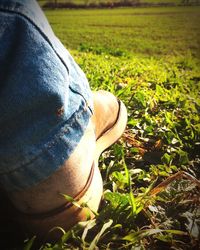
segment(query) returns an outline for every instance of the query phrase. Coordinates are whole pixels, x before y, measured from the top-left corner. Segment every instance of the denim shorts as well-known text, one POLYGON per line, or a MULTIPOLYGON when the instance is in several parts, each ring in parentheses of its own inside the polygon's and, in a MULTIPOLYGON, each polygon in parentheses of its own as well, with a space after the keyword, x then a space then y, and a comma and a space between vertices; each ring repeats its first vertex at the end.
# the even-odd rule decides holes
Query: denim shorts
POLYGON ((38 4, 33 0, 0 0, 0 187, 8 192, 19 191, 33 186, 47 178, 62 166, 65 160, 67 160, 77 145, 83 135, 93 111, 92 94, 87 80, 84 74, 60 41, 56 37, 38 4))

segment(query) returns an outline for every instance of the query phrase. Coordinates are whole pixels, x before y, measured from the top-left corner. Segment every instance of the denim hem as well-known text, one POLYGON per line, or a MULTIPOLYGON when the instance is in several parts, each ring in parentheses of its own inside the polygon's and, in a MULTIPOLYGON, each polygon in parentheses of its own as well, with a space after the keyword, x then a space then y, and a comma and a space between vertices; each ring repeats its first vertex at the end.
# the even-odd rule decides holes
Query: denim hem
POLYGON ((29 188, 33 186, 46 179, 61 167, 75 149, 81 139, 88 124, 89 120, 91 116, 91 112, 89 108, 81 106, 77 112, 68 120, 65 123, 53 137, 44 143, 40 149, 38 154, 28 162, 20 167, 16 169, 10 171, 6 173, 0 174, 0 183, 4 190, 8 192, 19 191, 29 188), (68 138, 68 132, 72 136, 73 140, 68 138))

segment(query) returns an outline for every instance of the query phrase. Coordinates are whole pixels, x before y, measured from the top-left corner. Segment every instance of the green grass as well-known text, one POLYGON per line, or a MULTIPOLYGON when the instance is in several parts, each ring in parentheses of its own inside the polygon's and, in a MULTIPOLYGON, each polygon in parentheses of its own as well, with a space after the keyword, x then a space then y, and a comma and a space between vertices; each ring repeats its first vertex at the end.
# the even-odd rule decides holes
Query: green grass
POLYGON ((88 77, 92 89, 104 89, 110 91, 123 100, 127 107, 129 115, 127 129, 122 139, 102 155, 99 165, 104 181, 104 197, 98 215, 95 220, 90 220, 86 223, 81 223, 65 234, 57 244, 44 246, 40 249, 137 249, 198 249, 200 232, 200 203, 199 199, 200 187, 198 180, 200 176, 199 162, 200 126, 199 114, 200 110, 200 80, 199 39, 200 35, 199 24, 199 8, 183 7, 175 8, 121 9, 113 10, 78 10, 46 11, 47 16, 56 34, 70 50, 74 57, 88 77))
POLYGON ((140 9, 129 8, 108 10, 68 10, 46 11, 47 16, 55 32, 67 48, 74 49, 87 49, 91 51, 106 50, 106 51, 118 49, 125 53, 136 55, 152 56, 175 55, 179 54, 184 55, 190 52, 195 58, 200 56, 200 7, 171 7, 169 8, 138 8, 140 9))
MULTIPOLYGON (((69 2, 71 3, 87 5, 87 4, 94 3, 98 4, 101 3, 108 3, 124 2, 121 0, 88 0, 57 0, 57 3, 65 3, 69 2)), ((168 3, 177 4, 182 4, 184 1, 185 0, 139 0, 138 2, 142 3, 159 4, 164 4, 168 3)), ((40 0, 38 1, 41 5, 47 2, 56 2, 53 0, 40 0)), ((198 0, 190 0, 187 2, 191 3, 197 3, 200 1, 198 0)), ((130 0, 129 0, 128 2, 135 2, 130 0)), ((188 1, 185 1, 186 2, 188 1)))

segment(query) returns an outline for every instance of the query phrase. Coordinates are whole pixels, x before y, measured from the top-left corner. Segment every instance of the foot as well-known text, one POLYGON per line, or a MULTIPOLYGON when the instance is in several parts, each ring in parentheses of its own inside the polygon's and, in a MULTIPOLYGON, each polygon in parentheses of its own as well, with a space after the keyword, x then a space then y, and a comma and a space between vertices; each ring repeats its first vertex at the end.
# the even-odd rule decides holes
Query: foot
POLYGON ((93 92, 94 108, 94 114, 91 120, 94 126, 95 134, 97 139, 106 131, 114 125, 118 117, 119 109, 119 104, 117 98, 111 93, 103 90, 99 90, 101 91, 93 92))
POLYGON ((79 196, 78 201, 81 205, 85 201, 93 211, 97 211, 101 199, 103 188, 102 179, 98 167, 98 158, 101 153, 121 136, 126 126, 127 116, 126 109, 122 102, 119 102, 113 94, 105 91, 93 92, 94 104, 94 113, 89 123, 88 128, 74 152, 62 167, 50 177, 42 183, 26 191, 15 193, 12 197, 13 204, 23 213, 19 217, 22 224, 28 230, 41 236, 56 225, 62 227, 66 230, 68 229, 79 221, 86 220, 88 212, 87 208, 81 209, 66 203, 66 200, 61 199, 60 193, 62 193, 75 197, 79 196))

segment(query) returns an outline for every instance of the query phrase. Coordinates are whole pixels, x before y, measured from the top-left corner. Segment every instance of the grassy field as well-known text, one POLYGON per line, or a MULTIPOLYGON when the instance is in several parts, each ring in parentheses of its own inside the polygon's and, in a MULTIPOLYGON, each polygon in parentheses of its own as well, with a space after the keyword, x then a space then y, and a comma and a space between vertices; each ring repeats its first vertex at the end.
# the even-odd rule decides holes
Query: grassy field
MULTIPOLYGON (((72 10, 46 11, 47 16, 56 34, 70 51, 86 74, 91 85, 92 89, 104 89, 110 91, 123 100, 128 109, 128 125, 123 138, 101 157, 99 166, 104 180, 104 198, 96 219, 77 225, 70 231, 64 234, 61 240, 53 246, 47 245, 40 249, 134 249, 138 250, 147 249, 199 249, 200 225, 200 181, 199 157, 200 134, 200 124, 199 120, 200 104, 199 94, 200 88, 200 25, 200 7, 175 7, 173 8, 155 8, 96 10, 72 10)), ((29 243, 26 250, 31 248, 29 243)))
POLYGON ((134 2, 138 3, 138 2, 142 4, 165 4, 165 5, 169 4, 180 5, 185 3, 190 4, 195 4, 199 3, 199 0, 124 0, 126 1, 120 0, 83 0, 56 0, 58 1, 52 0, 38 0, 38 1, 41 5, 41 6, 45 4, 46 3, 53 3, 57 2, 57 4, 67 3, 71 3, 84 5, 88 5, 93 3, 97 4, 106 3, 111 3, 128 2, 134 2))
POLYGON ((110 51, 114 53, 119 50, 122 52, 135 55, 151 56, 164 55, 176 55, 178 54, 185 55, 190 52, 195 58, 200 56, 200 7, 173 7, 169 8, 142 8, 132 9, 126 8, 122 9, 104 10, 73 10, 45 11, 55 32, 67 48, 74 49, 84 49, 88 51, 101 52, 102 50, 108 52, 110 51))

